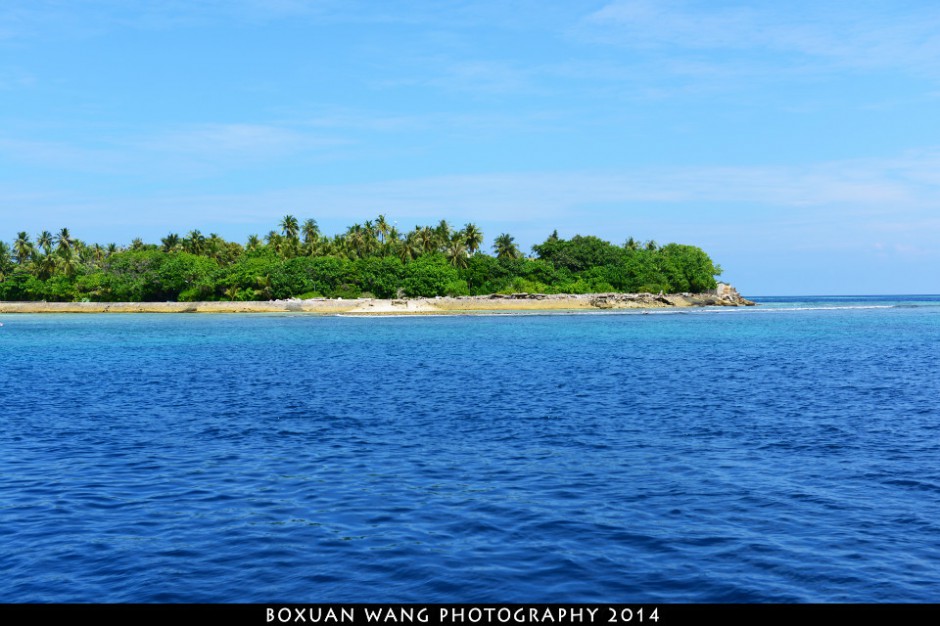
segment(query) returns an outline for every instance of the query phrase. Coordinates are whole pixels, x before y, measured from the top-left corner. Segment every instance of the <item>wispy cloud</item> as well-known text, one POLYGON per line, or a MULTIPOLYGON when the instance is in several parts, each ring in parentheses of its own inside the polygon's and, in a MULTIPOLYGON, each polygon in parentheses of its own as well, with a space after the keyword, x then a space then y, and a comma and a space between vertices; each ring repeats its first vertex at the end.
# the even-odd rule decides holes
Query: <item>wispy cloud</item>
POLYGON ((721 51, 731 54, 738 52, 798 55, 808 62, 807 68, 820 69, 820 64, 841 68, 872 69, 885 68, 938 75, 940 71, 940 8, 929 3, 913 3, 900 8, 897 3, 880 2, 837 4, 812 2, 715 4, 710 2, 685 2, 673 0, 617 0, 586 17, 579 32, 592 39, 622 46, 651 50, 721 51))
POLYGON ((181 216, 193 213, 238 222, 258 220, 285 207, 308 207, 320 219, 364 219, 382 211, 404 221, 446 218, 524 224, 542 224, 556 220, 603 232, 605 224, 642 219, 726 225, 737 221, 808 232, 816 225, 831 230, 877 229, 880 223, 889 229, 937 236, 935 209, 940 203, 940 185, 935 172, 940 171, 940 149, 903 154, 895 158, 837 161, 797 167, 765 166, 646 168, 619 171, 537 172, 460 175, 262 190, 237 194, 201 194, 169 197, 121 198, 121 207, 162 208, 157 213, 164 222, 168 219, 163 209, 175 206, 181 216))
POLYGON ((117 133, 112 136, 103 135, 93 145, 85 141, 78 143, 61 140, 42 140, 0 136, 0 159, 6 158, 15 163, 30 163, 42 169, 154 178, 169 175, 191 178, 215 174, 282 159, 301 153, 310 154, 344 145, 344 140, 289 127, 260 124, 193 124, 160 130, 144 135, 117 133))
POLYGON ((277 157, 283 157, 296 152, 337 144, 339 140, 320 137, 288 128, 258 124, 206 124, 174 129, 133 142, 133 146, 147 151, 180 157, 190 157, 228 162, 255 162, 277 157))

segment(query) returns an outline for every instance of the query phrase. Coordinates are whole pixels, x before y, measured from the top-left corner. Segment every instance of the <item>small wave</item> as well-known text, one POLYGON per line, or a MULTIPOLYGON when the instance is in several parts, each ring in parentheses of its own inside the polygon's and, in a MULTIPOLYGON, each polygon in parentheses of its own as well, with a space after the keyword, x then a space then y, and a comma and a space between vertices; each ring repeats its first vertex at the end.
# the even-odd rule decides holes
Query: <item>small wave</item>
POLYGON ((776 312, 799 311, 828 310, 855 310, 878 309, 886 309, 897 308, 897 305, 848 305, 844 306, 828 306, 786 307, 774 308, 752 309, 756 312, 776 312))

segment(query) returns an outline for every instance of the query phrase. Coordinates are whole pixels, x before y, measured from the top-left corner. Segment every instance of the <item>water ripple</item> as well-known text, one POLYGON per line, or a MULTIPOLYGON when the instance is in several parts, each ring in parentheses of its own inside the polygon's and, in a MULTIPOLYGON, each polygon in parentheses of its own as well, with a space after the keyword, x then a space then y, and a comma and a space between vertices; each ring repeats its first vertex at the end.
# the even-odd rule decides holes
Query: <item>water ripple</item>
POLYGON ((20 316, 2 329, 0 387, 3 391, 0 515, 0 570, 5 576, 0 601, 76 602, 477 601, 823 602, 932 601, 940 581, 938 431, 940 427, 940 308, 933 303, 769 301, 766 310, 785 310, 789 316, 747 311, 696 311, 688 315, 562 315, 373 319, 302 316, 20 316))

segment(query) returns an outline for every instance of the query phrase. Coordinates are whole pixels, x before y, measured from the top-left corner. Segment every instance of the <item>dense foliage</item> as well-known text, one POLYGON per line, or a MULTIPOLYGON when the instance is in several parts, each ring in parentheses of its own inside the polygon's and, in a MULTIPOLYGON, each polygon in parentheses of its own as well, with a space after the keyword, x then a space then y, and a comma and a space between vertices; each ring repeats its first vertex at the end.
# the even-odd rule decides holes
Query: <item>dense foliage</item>
POLYGON ((502 233, 493 242, 494 257, 482 252, 483 233, 471 223, 456 231, 444 221, 402 234, 383 217, 347 228, 347 232, 331 237, 322 236, 315 220, 301 222, 288 214, 263 240, 254 234, 242 245, 194 230, 182 237, 172 232, 157 245, 136 239, 128 246, 85 244, 63 229, 55 235, 45 230, 33 240, 22 231, 10 245, 0 240, 0 301, 137 301, 264 300, 297 297, 375 297, 469 295, 499 293, 700 292, 715 288, 720 269, 701 248, 673 243, 659 247, 653 240, 642 244, 631 238, 621 247, 592 236, 576 236, 567 241, 553 233, 546 241, 533 247, 533 257, 524 257, 511 235, 502 233))

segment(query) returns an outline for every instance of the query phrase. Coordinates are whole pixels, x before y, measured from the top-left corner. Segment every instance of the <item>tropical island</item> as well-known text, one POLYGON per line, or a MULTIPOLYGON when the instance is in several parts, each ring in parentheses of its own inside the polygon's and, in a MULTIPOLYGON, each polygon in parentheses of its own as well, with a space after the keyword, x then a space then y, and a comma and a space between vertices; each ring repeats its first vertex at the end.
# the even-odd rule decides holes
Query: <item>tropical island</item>
POLYGON ((183 236, 171 232, 157 244, 134 239, 129 246, 87 244, 63 228, 55 235, 45 230, 33 241, 27 232, 19 232, 11 245, 0 240, 0 312, 60 311, 290 311, 375 313, 515 309, 606 308, 752 304, 726 286, 719 292, 716 278, 723 271, 697 246, 670 243, 665 245, 629 238, 620 246, 591 235, 561 239, 555 231, 526 257, 510 234, 504 233, 494 239, 492 256, 483 252, 484 235, 472 222, 457 230, 442 219, 436 226, 418 226, 403 234, 382 215, 330 237, 322 234, 315 220, 287 216, 263 238, 251 234, 244 245, 195 230, 183 236))

